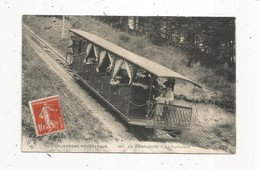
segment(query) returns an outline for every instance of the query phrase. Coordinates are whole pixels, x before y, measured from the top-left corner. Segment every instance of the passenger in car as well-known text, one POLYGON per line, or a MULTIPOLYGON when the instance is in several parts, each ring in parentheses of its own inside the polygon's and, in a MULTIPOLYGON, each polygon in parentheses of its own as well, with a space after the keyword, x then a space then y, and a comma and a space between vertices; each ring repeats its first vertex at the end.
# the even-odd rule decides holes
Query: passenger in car
POLYGON ((160 103, 164 104, 166 99, 163 94, 164 93, 160 93, 160 95, 159 96, 155 98, 156 102, 156 103, 160 103))
POLYGON ((132 84, 132 85, 141 87, 145 90, 147 90, 151 82, 151 77, 150 77, 148 72, 144 71, 138 71, 136 74, 136 76, 133 83, 132 84))
POLYGON ((160 93, 160 94, 159 96, 155 98, 157 104, 156 105, 155 110, 155 114, 154 119, 155 123, 161 122, 160 121, 160 117, 162 116, 163 110, 163 105, 160 105, 160 103, 163 104, 165 103, 165 98, 163 94, 164 93, 160 93))
POLYGON ((162 94, 164 87, 165 89, 165 85, 159 83, 158 77, 157 80, 156 78, 152 85, 151 98, 152 101, 155 101, 155 98, 159 96, 160 94, 161 92, 162 94))
POLYGON ((167 81, 167 82, 164 83, 166 87, 165 98, 165 103, 168 104, 173 104, 174 98, 174 94, 172 90, 172 84, 171 83, 167 81))
POLYGON ((87 58, 87 60, 86 65, 93 64, 95 62, 95 58, 91 57, 87 58))
POLYGON ((130 79, 128 76, 127 71, 124 69, 120 69, 118 72, 117 76, 116 76, 120 82, 120 84, 128 84, 129 83, 129 79, 130 79))
POLYGON ((126 70, 124 69, 120 69, 115 77, 111 79, 110 84, 114 86, 120 84, 128 84, 130 78, 129 78, 126 70))
POLYGON ((71 35, 69 41, 69 43, 67 47, 68 47, 67 55, 67 59, 66 59, 69 64, 68 66, 71 67, 71 66, 73 62, 74 47, 75 40, 75 36, 73 35, 71 35))

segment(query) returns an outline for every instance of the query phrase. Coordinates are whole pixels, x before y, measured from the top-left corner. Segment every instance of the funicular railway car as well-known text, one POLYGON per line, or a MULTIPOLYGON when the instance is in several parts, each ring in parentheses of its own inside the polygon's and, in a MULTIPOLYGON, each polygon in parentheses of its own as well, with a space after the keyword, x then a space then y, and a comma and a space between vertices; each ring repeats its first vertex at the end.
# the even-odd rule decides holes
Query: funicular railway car
POLYGON ((105 40, 99 37, 84 31, 74 29, 70 29, 68 52, 68 60, 71 68, 74 72, 84 84, 123 118, 128 124, 153 129, 157 128, 167 130, 191 128, 192 109, 193 108, 174 104, 173 99, 173 94, 175 82, 175 79, 181 79, 189 82, 198 87, 202 87, 199 84, 163 66, 131 52, 105 40))

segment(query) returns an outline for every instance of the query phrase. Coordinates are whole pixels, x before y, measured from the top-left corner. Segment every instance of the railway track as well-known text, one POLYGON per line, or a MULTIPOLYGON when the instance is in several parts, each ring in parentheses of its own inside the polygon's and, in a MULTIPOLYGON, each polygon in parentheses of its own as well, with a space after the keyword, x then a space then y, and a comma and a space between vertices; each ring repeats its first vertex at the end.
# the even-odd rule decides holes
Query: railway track
POLYGON ((63 61, 67 63, 65 57, 62 55, 57 51, 48 43, 38 36, 31 30, 30 31, 29 27, 23 24, 23 28, 25 28, 28 33, 33 37, 33 40, 37 43, 38 41, 38 43, 41 47, 43 49, 46 51, 52 52, 53 53, 63 61))
MULTIPOLYGON (((27 26, 23 24, 23 28, 25 29, 28 34, 27 34, 31 40, 33 40, 40 48, 44 50, 46 54, 47 54, 57 61, 57 63, 58 63, 63 66, 63 68, 67 70, 69 73, 73 75, 76 80, 80 82, 80 79, 78 75, 67 67, 68 64, 64 56, 61 54, 56 50, 47 42, 38 36, 31 30, 27 26)), ((113 110, 108 108, 102 101, 98 99, 99 103, 101 103, 104 108, 106 108, 107 111, 108 109, 110 113, 113 112, 113 115, 117 117, 117 119, 120 119, 123 124, 124 127, 131 133, 140 141, 152 140, 156 140, 153 137, 153 132, 144 128, 143 128, 132 126, 123 121, 122 118, 117 115, 113 110)), ((164 132, 164 131, 159 132, 165 136, 167 136, 168 139, 172 139, 170 138, 177 140, 176 135, 164 132)), ((80 85, 85 89, 86 89, 83 84, 80 85)), ((102 142, 102 140, 100 139, 96 139, 100 142, 102 142)), ((90 92, 88 89, 87 92, 90 92)), ((92 129, 87 129, 90 130, 92 129)))
MULTIPOLYGON (((66 66, 67 63, 64 57, 58 52, 49 44, 45 41, 43 40, 27 27, 28 26, 23 25, 28 34, 26 35, 30 36, 29 38, 35 42, 38 46, 39 47, 45 51, 45 53, 52 57, 61 65, 70 72, 70 71, 66 66)), ((96 140, 99 142, 103 142, 101 141, 103 140, 96 136, 95 139, 96 140)), ((93 133, 95 132, 90 128, 86 127, 84 127, 88 129, 87 130, 92 132, 93 133)), ((72 112, 76 115, 79 116, 79 114, 75 112, 72 112)), ((54 69, 58 72, 60 71, 58 70, 53 66, 54 69)), ((67 105, 68 104, 69 106, 69 101, 65 101, 67 105)), ((80 121, 82 122, 83 121, 79 119, 79 121, 80 121)), ((67 98, 66 94, 65 97, 67 98)))

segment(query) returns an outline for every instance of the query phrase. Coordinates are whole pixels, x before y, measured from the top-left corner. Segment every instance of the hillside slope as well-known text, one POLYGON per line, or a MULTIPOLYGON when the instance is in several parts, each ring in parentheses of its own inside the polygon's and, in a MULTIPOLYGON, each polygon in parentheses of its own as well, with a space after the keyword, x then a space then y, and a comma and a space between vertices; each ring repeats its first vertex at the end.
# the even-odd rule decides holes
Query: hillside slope
POLYGON ((65 55, 68 35, 68 29, 73 28, 79 29, 87 31, 140 55, 159 63, 180 73, 197 82, 204 84, 205 89, 196 89, 196 93, 193 93, 193 87, 189 83, 179 82, 176 83, 175 96, 187 105, 187 102, 180 99, 186 99, 186 100, 190 101, 194 99, 199 104, 189 103, 194 108, 195 117, 192 130, 186 133, 181 142, 206 148, 219 149, 225 150, 234 154, 236 145, 235 136, 235 115, 229 112, 225 109, 220 108, 213 104, 208 104, 210 103, 231 101, 230 98, 235 95, 235 85, 227 82, 222 78, 215 75, 211 69, 204 68, 198 63, 189 68, 185 67, 186 54, 176 48, 167 46, 161 47, 151 44, 147 37, 143 36, 130 35, 130 34, 116 30, 107 25, 88 17, 79 16, 67 17, 65 24, 65 36, 61 37, 62 27, 62 19, 55 17, 29 16, 25 16, 23 21, 28 26, 38 35, 47 41, 65 55), (221 90, 212 88, 210 84, 218 85, 224 88, 221 90), (227 94, 223 92, 228 91, 227 94))

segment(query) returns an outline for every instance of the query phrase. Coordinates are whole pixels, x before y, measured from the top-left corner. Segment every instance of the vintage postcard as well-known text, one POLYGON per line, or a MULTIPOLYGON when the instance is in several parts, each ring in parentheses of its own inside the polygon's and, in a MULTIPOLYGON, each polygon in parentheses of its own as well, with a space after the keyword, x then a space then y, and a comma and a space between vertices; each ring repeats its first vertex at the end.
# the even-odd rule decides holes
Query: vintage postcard
POLYGON ((219 153, 232 154, 236 153, 236 54, 235 17, 170 17, 158 16, 154 17, 144 16, 73 16, 51 15, 23 15, 22 21, 22 152, 74 152, 161 153, 219 153))

